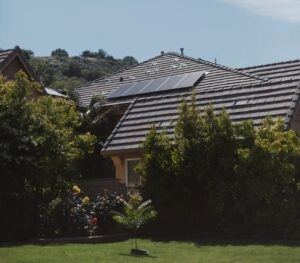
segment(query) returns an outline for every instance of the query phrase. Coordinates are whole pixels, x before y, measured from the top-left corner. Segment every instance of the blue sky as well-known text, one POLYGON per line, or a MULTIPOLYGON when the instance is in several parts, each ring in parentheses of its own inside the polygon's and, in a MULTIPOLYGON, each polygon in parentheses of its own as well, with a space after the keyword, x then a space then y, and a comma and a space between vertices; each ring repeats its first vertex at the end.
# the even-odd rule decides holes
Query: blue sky
POLYGON ((218 63, 233 67, 248 66, 300 58, 300 0, 153 0, 50 0, 0 0, 0 48, 7 49, 18 45, 22 48, 33 50, 36 56, 48 56, 55 48, 63 48, 68 51, 70 55, 78 55, 84 50, 96 51, 101 48, 118 59, 128 55, 134 56, 140 62, 160 54, 160 51, 178 51, 183 46, 185 50, 185 54, 197 58, 201 58, 212 61, 216 58, 218 63))

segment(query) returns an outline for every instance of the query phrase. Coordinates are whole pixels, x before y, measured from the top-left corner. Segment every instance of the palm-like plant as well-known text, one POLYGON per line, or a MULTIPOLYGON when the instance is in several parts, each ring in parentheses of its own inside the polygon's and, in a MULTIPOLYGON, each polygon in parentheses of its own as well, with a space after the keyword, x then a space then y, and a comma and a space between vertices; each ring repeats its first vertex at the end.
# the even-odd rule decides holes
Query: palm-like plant
POLYGON ((132 230, 134 234, 135 248, 136 252, 138 250, 137 239, 137 231, 146 223, 156 217, 157 213, 151 205, 151 200, 143 201, 141 195, 137 192, 128 192, 129 198, 128 202, 121 198, 120 200, 124 205, 124 213, 117 212, 113 211, 113 219, 118 223, 124 225, 128 228, 132 230))

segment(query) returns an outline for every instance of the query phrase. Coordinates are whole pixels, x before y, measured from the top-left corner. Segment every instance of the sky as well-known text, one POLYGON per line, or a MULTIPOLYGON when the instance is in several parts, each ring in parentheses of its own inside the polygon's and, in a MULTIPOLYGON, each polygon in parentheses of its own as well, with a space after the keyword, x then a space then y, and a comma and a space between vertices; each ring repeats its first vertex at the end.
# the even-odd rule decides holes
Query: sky
POLYGON ((57 48, 64 48, 71 56, 80 55, 83 50, 95 51, 102 49, 116 58, 122 58, 126 56, 133 56, 140 62, 159 55, 161 51, 171 51, 180 52, 180 48, 184 48, 185 55, 217 62, 230 67, 243 67, 289 60, 300 59, 300 0, 50 0, 0 0, 0 48, 5 49, 14 48, 17 44, 22 48, 32 50, 36 56, 47 56, 57 48))

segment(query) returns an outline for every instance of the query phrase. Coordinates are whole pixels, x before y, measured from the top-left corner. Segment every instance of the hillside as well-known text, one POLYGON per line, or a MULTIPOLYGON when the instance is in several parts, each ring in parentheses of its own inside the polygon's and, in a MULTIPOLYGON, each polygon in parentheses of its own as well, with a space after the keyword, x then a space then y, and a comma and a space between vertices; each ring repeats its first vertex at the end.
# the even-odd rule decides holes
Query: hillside
POLYGON ((120 70, 120 69, 131 66, 138 63, 135 57, 127 56, 122 59, 117 59, 112 56, 107 54, 104 50, 98 50, 98 52, 84 51, 78 56, 70 57, 64 49, 57 49, 51 52, 51 56, 44 56, 42 57, 34 56, 32 51, 28 50, 23 50, 23 53, 33 68, 35 73, 39 79, 43 82, 45 86, 50 87, 64 93, 68 93, 73 90, 73 88, 78 86, 84 83, 110 74, 120 70))

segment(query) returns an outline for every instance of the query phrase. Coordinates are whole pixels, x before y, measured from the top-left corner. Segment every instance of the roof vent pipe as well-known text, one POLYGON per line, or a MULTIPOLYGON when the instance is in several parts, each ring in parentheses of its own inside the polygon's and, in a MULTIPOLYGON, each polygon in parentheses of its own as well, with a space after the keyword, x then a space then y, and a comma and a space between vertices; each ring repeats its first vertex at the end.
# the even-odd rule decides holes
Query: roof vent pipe
POLYGON ((164 51, 161 51, 161 55, 164 55, 164 51))
POLYGON ((184 56, 184 48, 180 48, 181 56, 184 56))

